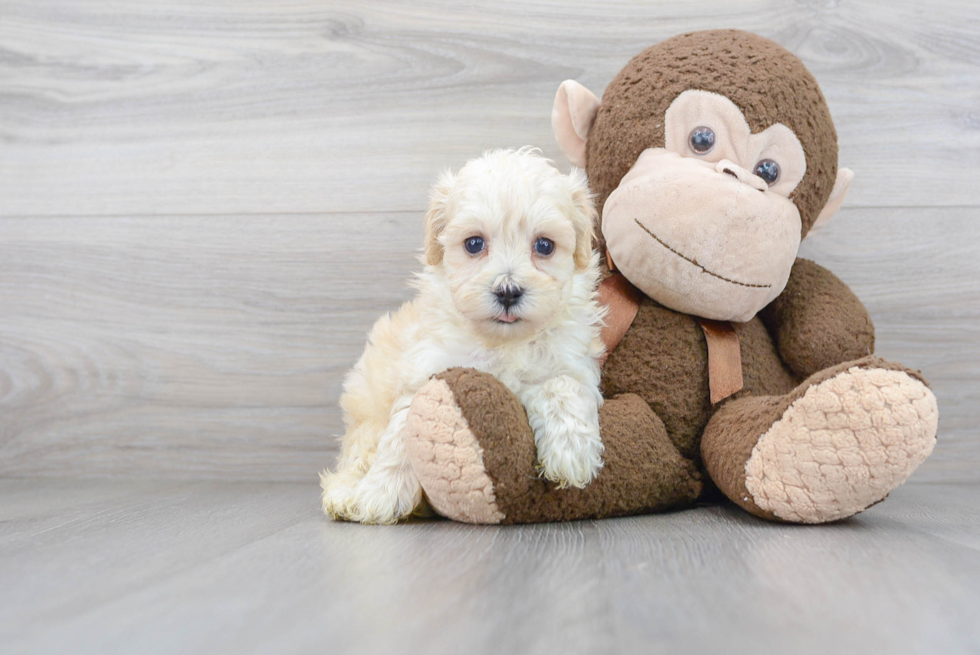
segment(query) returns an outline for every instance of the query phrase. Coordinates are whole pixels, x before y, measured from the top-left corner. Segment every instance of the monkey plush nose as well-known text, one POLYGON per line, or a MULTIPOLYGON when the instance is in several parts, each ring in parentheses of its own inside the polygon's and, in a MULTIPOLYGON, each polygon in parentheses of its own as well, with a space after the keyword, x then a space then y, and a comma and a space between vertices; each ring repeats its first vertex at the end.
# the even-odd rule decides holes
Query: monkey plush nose
POLYGON ((741 182, 761 191, 767 190, 768 186, 761 178, 730 160, 723 159, 714 166, 716 171, 736 178, 741 182))
POLYGON ((523 289, 517 285, 507 284, 493 292, 499 302, 506 310, 518 303, 523 293, 523 289))

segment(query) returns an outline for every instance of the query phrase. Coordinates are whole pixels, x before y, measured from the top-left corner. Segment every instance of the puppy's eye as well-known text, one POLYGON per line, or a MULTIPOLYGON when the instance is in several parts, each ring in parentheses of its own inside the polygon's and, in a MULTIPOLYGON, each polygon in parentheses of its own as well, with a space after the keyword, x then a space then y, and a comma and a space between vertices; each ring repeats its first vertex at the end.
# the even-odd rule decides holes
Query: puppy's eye
POLYGON ((700 155, 708 154, 714 147, 716 138, 715 133, 710 127, 700 126, 691 131, 689 138, 689 145, 692 151, 700 155))
POLYGON ((541 256, 548 256, 552 254, 555 246, 553 241, 543 237, 536 238, 534 245, 534 252, 541 256))
POLYGON ((483 251, 486 246, 485 241, 482 237, 476 236, 467 238, 464 242, 464 247, 467 252, 471 254, 477 254, 483 251))
POLYGON ((780 172, 780 167, 773 159, 765 159, 758 162, 754 170, 754 174, 761 178, 770 186, 771 186, 778 180, 780 172))

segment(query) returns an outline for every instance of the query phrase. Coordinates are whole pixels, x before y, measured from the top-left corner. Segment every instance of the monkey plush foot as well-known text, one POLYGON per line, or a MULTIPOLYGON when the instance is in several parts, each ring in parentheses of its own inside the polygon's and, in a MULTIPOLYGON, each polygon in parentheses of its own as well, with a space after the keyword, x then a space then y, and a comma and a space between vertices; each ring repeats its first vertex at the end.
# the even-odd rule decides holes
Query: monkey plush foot
POLYGON ((520 477, 505 476, 502 469, 508 465, 526 474, 533 471, 535 449, 533 438, 522 407, 512 395, 508 398, 507 391, 492 378, 470 370, 455 369, 434 377, 415 394, 407 422, 406 451, 430 505, 440 515, 462 522, 485 524, 500 524, 505 518, 506 499, 508 495, 519 496, 527 492, 528 483, 520 477), (506 443, 510 452, 509 462, 497 462, 496 457, 506 443), (484 443, 498 444, 497 451, 487 458, 484 443), (456 396, 465 398, 468 411, 464 414, 456 396), (497 490, 503 486, 504 506, 497 500, 497 490), (500 415, 500 420, 493 419, 495 414, 500 415))
POLYGON ((669 508, 694 501, 702 491, 701 477, 694 465, 679 454, 667 435, 663 423, 638 396, 628 395, 608 400, 600 411, 600 427, 605 449, 605 463, 596 480, 583 489, 561 488, 543 479, 536 469, 537 460, 533 434, 519 400, 494 377, 469 369, 454 369, 435 376, 416 395, 409 415, 406 451, 431 506, 441 515, 459 521, 485 524, 543 522, 626 515, 669 508))
POLYGON ((932 451, 936 438, 938 411, 935 397, 917 373, 870 356, 814 375, 786 397, 750 397, 734 400, 722 407, 707 426, 702 444, 705 463, 711 476, 728 497, 751 512, 767 518, 800 523, 822 523, 849 517, 884 499, 893 489, 902 484, 932 451))

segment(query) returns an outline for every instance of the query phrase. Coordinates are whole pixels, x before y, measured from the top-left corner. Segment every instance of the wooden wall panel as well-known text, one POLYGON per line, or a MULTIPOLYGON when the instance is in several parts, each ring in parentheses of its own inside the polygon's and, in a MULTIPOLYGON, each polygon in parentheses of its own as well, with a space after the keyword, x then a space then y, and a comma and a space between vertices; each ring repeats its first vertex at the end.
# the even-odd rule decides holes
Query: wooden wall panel
POLYGON ((799 54, 820 80, 840 130, 842 162, 859 172, 851 206, 974 205, 980 202, 980 120, 976 111, 980 94, 980 5, 969 0, 934 2, 789 2, 778 0, 619 3, 571 2, 275 2, 271 0, 135 3, 118 0, 1 0, 0 19, 0 215, 103 215, 417 210, 423 207, 428 185, 439 168, 458 165, 486 148, 531 144, 560 159, 549 128, 551 102, 560 81, 574 77, 599 93, 628 59, 648 45, 683 31, 736 26, 774 38, 799 54))
MULTIPOLYGON (((220 478, 303 479, 330 462, 342 424, 336 406, 343 374, 360 355, 366 331, 378 316, 411 296, 405 282, 415 269, 422 217, 415 213, 390 214, 107 218, 29 218, 0 220, 0 303, 4 317, 0 325, 0 408, 0 475, 153 475, 220 478)), ((921 477, 978 479, 980 443, 976 437, 980 391, 975 375, 980 366, 980 265, 975 253, 980 233, 980 211, 973 209, 845 209, 826 230, 804 243, 803 253, 830 267, 862 296, 878 326, 878 353, 924 370, 936 389, 942 409, 942 442, 921 477)))
POLYGON ((439 168, 458 165, 488 147, 535 144, 563 164, 547 124, 555 87, 573 77, 599 92, 628 58, 647 45, 680 32, 719 26, 743 27, 774 38, 797 52, 818 77, 837 121, 842 162, 858 174, 844 211, 825 232, 804 245, 804 251, 839 274, 866 301, 878 326, 880 354, 923 369, 941 399, 941 442, 916 479, 980 480, 980 145, 980 6, 973 2, 795 2, 601 3, 545 0, 460 4, 445 2, 272 2, 265 0, 157 3, 0 0, 0 475, 308 479, 333 457, 332 435, 342 430, 336 403, 343 374, 358 356, 372 321, 408 297, 427 191, 439 168))

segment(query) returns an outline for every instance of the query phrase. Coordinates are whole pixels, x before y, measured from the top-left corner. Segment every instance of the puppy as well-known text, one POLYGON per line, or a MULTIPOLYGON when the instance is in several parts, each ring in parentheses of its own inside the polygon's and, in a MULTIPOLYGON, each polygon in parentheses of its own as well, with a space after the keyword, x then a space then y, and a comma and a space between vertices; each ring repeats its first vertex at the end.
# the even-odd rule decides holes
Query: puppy
POLYGON ((469 367, 492 374, 521 399, 533 429, 540 468, 546 478, 562 486, 584 487, 594 479, 602 465, 603 446, 599 434, 598 409, 602 402, 598 360, 603 351, 600 333, 603 311, 597 301, 598 259, 592 248, 594 209, 583 172, 576 170, 564 176, 534 149, 495 150, 467 163, 457 174, 444 173, 433 189, 425 221, 423 271, 416 280, 417 297, 375 323, 363 355, 346 377, 341 403, 347 428, 336 473, 321 473, 324 512, 335 518, 370 523, 392 523, 413 513, 422 503, 422 490, 408 462, 404 442, 406 419, 414 395, 434 374, 453 367, 469 367))

